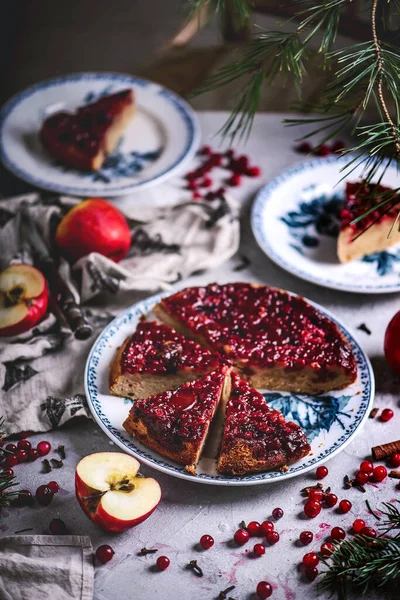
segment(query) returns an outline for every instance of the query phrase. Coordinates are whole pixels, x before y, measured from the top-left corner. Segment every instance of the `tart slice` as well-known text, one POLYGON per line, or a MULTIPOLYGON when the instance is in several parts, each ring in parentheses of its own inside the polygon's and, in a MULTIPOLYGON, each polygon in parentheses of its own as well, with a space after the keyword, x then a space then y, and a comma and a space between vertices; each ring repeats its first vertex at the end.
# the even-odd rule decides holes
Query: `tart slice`
POLYGON ((126 430, 140 441, 160 454, 184 465, 187 471, 195 475, 196 467, 202 451, 212 419, 222 397, 229 394, 228 390, 230 382, 229 374, 230 370, 229 366, 223 365, 218 369, 198 380, 186 383, 176 389, 136 401, 123 425, 126 430))
POLYGON ((346 387, 356 380, 356 363, 350 346, 335 323, 302 298, 272 287, 243 283, 222 284, 211 284, 205 287, 190 287, 164 299, 153 309, 157 316, 163 321, 185 335, 194 339, 204 346, 227 357, 233 362, 235 370, 256 387, 313 394, 346 387))
POLYGON ((134 113, 134 97, 132 89, 127 89, 114 94, 102 97, 95 102, 78 108, 74 114, 64 111, 53 114, 44 121, 40 133, 40 139, 47 152, 65 166, 74 168, 83 171, 96 171, 100 169, 107 155, 113 152, 124 132, 130 123, 134 113))
POLYGON ((281 468, 303 458, 310 452, 311 448, 303 431, 298 425, 292 422, 287 422, 280 412, 269 408, 264 397, 236 374, 232 374, 232 386, 226 409, 226 418, 217 470, 220 474, 230 474, 241 475, 254 472, 281 468))
POLYGON ((388 238, 388 234, 398 214, 400 199, 398 195, 391 203, 377 208, 359 221, 351 225, 352 221, 371 208, 378 205, 382 201, 384 193, 390 191, 390 188, 379 185, 370 185, 363 182, 348 182, 346 186, 344 205, 340 217, 340 231, 337 244, 337 254, 340 262, 345 263, 375 253, 383 251, 396 244, 400 244, 400 230, 395 226, 388 238), (365 229, 361 236, 356 237, 365 229))
POLYGON ((109 387, 112 394, 123 397, 143 398, 175 388, 186 382, 195 380, 216 369, 220 363, 219 358, 195 342, 186 338, 169 327, 155 322, 141 322, 132 336, 126 339, 118 351, 110 367, 109 376, 109 387))

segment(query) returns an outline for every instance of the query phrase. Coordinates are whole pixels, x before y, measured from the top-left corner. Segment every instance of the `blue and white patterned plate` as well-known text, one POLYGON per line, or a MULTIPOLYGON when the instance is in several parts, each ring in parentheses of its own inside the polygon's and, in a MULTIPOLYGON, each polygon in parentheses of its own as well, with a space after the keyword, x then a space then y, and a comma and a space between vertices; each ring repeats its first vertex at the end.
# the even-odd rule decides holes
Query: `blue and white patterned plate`
POLYGON ((95 342, 88 358, 85 371, 85 390, 89 406, 96 421, 110 439, 127 452, 150 466, 173 476, 206 484, 239 486, 260 484, 290 478, 307 472, 340 452, 359 432, 369 414, 373 402, 374 392, 374 378, 370 362, 352 335, 329 313, 317 304, 312 304, 335 322, 351 345, 357 361, 358 375, 356 382, 343 390, 317 396, 299 395, 270 391, 265 393, 269 405, 281 411, 286 417, 300 423, 307 435, 312 448, 311 454, 290 467, 287 472, 273 471, 240 477, 217 475, 215 467, 215 460, 208 458, 202 458, 199 464, 197 477, 187 473, 184 468, 173 461, 162 457, 138 442, 123 429, 122 424, 128 414, 132 401, 112 396, 108 390, 108 376, 109 366, 117 349, 128 335, 134 331, 141 316, 150 313, 153 307, 165 294, 161 294, 149 298, 134 305, 127 309, 107 326, 95 342))
MULTIPOLYGON (((359 293, 384 293, 400 291, 400 245, 395 245, 390 250, 373 254, 346 264, 339 264, 336 253, 336 246, 339 229, 339 214, 343 199, 346 181, 358 181, 362 174, 362 168, 358 167, 343 179, 342 169, 350 159, 344 157, 338 158, 333 156, 301 163, 287 170, 260 190, 253 205, 251 220, 253 232, 261 248, 277 264, 294 275, 325 287, 359 293)), ((397 188, 400 182, 397 169, 393 166, 388 168, 382 180, 382 184, 397 188)))
POLYGON ((185 101, 162 86, 139 78, 113 73, 83 73, 51 79, 38 84, 13 97, 0 111, 0 158, 8 169, 21 178, 33 185, 60 193, 82 196, 113 196, 122 195, 157 183, 168 178, 193 156, 199 143, 199 127, 196 115, 185 101), (132 88, 135 94, 137 111, 119 146, 114 153, 107 158, 101 170, 95 173, 85 173, 63 167, 51 158, 42 147, 38 135, 43 120, 52 113, 61 110, 73 111, 80 105, 94 101, 101 96, 116 92, 126 88, 132 88))

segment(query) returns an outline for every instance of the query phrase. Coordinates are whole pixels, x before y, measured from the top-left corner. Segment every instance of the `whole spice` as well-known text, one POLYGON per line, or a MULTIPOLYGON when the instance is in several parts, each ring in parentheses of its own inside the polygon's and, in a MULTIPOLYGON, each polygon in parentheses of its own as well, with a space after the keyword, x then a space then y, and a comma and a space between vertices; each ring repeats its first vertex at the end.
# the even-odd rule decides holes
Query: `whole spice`
POLYGON ((400 451, 400 440, 395 441, 391 442, 385 444, 372 447, 371 451, 372 455, 375 460, 380 460, 400 451))
POLYGON ((66 457, 65 449, 63 445, 59 445, 56 450, 59 454, 61 459, 64 460, 66 457))
POLYGON ((362 323, 356 328, 359 330, 365 332, 367 335, 371 335, 371 330, 364 324, 366 323, 362 323))
POLYGON ((379 408, 374 408, 370 411, 369 418, 375 418, 375 417, 378 413, 379 412, 379 408))
POLYGON ((196 560, 192 560, 188 563, 187 567, 188 569, 193 571, 198 577, 203 577, 203 572, 202 570, 198 565, 196 560))
POLYGON ((217 597, 217 600, 226 600, 228 596, 228 594, 236 587, 233 585, 225 589, 226 590, 221 591, 217 597))
POLYGON ((159 550, 157 549, 148 549, 144 547, 138 552, 138 556, 145 556, 147 555, 156 553, 159 550))
POLYGON ((50 463, 48 459, 44 459, 42 462, 45 474, 46 473, 50 473, 52 470, 50 463))
POLYGON ((52 467, 56 468, 60 468, 63 467, 63 461, 52 458, 51 461, 51 463, 52 467))
POLYGON ((400 470, 391 470, 388 476, 395 479, 400 479, 400 470))

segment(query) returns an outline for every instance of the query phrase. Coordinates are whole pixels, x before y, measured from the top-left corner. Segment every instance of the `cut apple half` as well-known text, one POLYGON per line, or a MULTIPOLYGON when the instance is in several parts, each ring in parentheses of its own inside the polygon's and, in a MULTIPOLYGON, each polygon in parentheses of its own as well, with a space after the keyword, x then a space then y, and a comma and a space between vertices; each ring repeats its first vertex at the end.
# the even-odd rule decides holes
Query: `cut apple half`
POLYGON ((101 452, 86 456, 77 464, 75 481, 76 487, 76 495, 81 507, 91 520, 107 531, 121 532, 137 525, 147 519, 156 508, 161 498, 161 490, 157 481, 152 478, 145 478, 139 474, 140 463, 133 457, 123 453, 113 452, 101 452))

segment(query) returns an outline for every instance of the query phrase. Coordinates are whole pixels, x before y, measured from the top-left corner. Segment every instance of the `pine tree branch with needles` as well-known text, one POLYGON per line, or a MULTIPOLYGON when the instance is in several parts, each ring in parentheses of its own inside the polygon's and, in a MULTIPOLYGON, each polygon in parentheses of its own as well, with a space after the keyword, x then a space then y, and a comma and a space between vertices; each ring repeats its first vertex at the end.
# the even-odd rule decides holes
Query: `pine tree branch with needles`
MULTIPOLYGON (((11 502, 19 493, 12 489, 19 484, 17 483, 14 475, 9 475, 2 471, 0 473, 0 519, 1 517, 3 509, 9 507, 11 502)), ((1 430, 4 423, 4 418, 0 416, 0 441, 2 438, 2 434, 1 430)), ((0 448, 0 457, 4 457, 8 452, 4 449, 0 448)))

